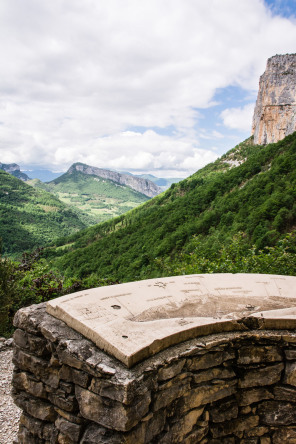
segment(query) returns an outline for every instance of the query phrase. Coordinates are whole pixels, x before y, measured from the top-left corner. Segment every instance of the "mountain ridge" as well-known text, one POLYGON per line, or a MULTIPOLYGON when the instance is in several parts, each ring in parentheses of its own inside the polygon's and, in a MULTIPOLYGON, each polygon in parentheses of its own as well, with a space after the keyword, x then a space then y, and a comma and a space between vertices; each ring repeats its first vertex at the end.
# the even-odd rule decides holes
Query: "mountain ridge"
MULTIPOLYGON (((85 174, 94 175, 106 179, 111 180, 121 185, 125 185, 149 197, 154 197, 162 192, 161 188, 151 181, 147 179, 145 179, 131 175, 120 173, 114 171, 101 168, 94 167, 78 162, 72 165, 68 170, 67 173, 71 174, 74 170, 82 172, 85 174)), ((52 181, 55 182, 60 179, 59 178, 52 181)))
POLYGON ((122 185, 109 179, 96 175, 91 174, 92 167, 89 168, 87 173, 73 167, 57 179, 44 183, 37 180, 29 181, 29 184, 45 189, 55 195, 63 202, 86 212, 93 218, 93 223, 99 223, 122 214, 141 204, 149 199, 147 196, 125 185, 122 185))

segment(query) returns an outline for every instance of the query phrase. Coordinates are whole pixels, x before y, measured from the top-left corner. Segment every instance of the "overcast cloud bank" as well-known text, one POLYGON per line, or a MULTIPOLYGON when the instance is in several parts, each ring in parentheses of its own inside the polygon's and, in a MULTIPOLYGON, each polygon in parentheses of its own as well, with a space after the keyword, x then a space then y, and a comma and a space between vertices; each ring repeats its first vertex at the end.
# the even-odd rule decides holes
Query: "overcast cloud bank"
POLYGON ((0 162, 66 168, 76 161, 84 162, 98 167, 139 172, 147 171, 164 176, 187 176, 214 159, 250 134, 252 115, 258 87, 259 76, 264 72, 267 58, 278 53, 295 52, 296 22, 293 16, 286 18, 279 15, 261 0, 185 0, 103 0, 99 2, 92 0, 70 0, 43 2, 36 0, 3 0, 0 4, 0 44, 2 59, 0 70, 0 162), (215 94, 232 85, 241 90, 240 100, 217 100, 215 94), (203 117, 207 109, 212 109, 210 126, 203 117))

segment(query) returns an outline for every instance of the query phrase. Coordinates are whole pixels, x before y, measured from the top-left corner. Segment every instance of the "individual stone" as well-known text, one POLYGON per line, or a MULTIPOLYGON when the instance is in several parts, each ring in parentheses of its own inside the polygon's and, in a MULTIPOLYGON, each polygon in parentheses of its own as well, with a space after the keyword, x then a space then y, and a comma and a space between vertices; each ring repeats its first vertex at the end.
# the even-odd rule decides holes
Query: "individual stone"
POLYGON ((291 349, 285 350, 285 356, 287 360, 295 360, 296 362, 296 349, 294 348, 295 349, 291 349))
POLYGON ((264 346, 249 345, 238 348, 238 356, 237 363, 239 364, 246 365, 265 362, 271 362, 282 361, 282 356, 279 347, 273 346, 264 346))
POLYGON ((252 409, 248 404, 247 406, 241 407, 240 410, 240 414, 241 414, 245 415, 250 413, 252 410, 252 409))
POLYGON ((187 436, 186 437, 183 442, 185 443, 183 444, 193 444, 200 443, 203 438, 207 435, 208 431, 208 426, 204 427, 198 428, 192 432, 187 436))
POLYGON ((78 408, 78 404, 75 396, 73 395, 66 395, 65 391, 60 390, 56 390, 52 393, 49 393, 48 396, 49 401, 53 404, 61 409, 71 413, 71 412, 75 412, 78 408))
POLYGON ((190 433, 195 425, 197 420, 202 415, 204 408, 192 410, 183 417, 179 419, 179 421, 171 426, 169 431, 159 442, 159 444, 178 444, 184 441, 185 436, 190 433))
POLYGON ((254 437, 250 438, 245 438, 240 440, 240 443, 243 444, 258 444, 258 439, 257 437, 254 437))
POLYGON ((118 433, 111 430, 107 430, 99 425, 92 423, 90 423, 87 427, 83 435, 81 440, 81 444, 99 444, 97 443, 104 444, 123 444, 125 440, 123 436, 118 433))
POLYGON ((61 368, 60 373, 59 375, 62 380, 65 380, 81 386, 82 387, 87 388, 89 383, 90 377, 86 372, 80 371, 76 369, 74 369, 64 364, 61 368))
POLYGON ((272 437, 273 441, 272 440, 273 444, 282 444, 287 443, 292 444, 296 444, 296 427, 292 427, 290 428, 286 427, 281 429, 276 430, 272 437))
POLYGON ((220 403, 216 406, 211 409, 210 410, 210 417, 212 421, 216 423, 228 421, 232 419, 237 418, 238 414, 238 406, 236 400, 228 400, 228 401, 220 403))
POLYGON ((269 428, 263 426, 260 426, 253 428, 244 432, 245 436, 248 437, 260 437, 268 433, 269 433, 269 428))
POLYGON ((271 444, 271 438, 269 437, 261 437, 260 440, 260 444, 271 444))
POLYGON ((278 363, 280 364, 271 365, 261 368, 257 368, 245 371, 242 376, 239 380, 239 387, 244 388, 258 386, 272 385, 279 381, 281 377, 281 373, 284 367, 284 363, 278 363))
POLYGON ((258 409, 258 413, 260 417, 262 423, 271 426, 289 425, 296 422, 296 411, 294 405, 286 402, 274 401, 265 401, 259 405, 258 409))
POLYGON ((25 391, 30 394, 36 397, 46 399, 47 397, 47 392, 46 392, 44 384, 40 381, 36 380, 33 376, 28 374, 29 373, 24 372, 16 373, 16 371, 13 375, 13 384, 15 388, 21 391, 25 391))
POLYGON ((182 399, 183 403, 181 413, 201 406, 210 403, 214 402, 232 395, 236 392, 235 382, 231 381, 224 381, 221 383, 213 386, 209 385, 200 386, 193 389, 189 392, 189 394, 182 399))
POLYGON ((55 427, 53 423, 45 423, 43 427, 43 432, 42 436, 44 440, 45 438, 46 444, 49 442, 50 444, 55 443, 57 443, 58 436, 59 432, 58 431, 55 427))
POLYGON ((44 423, 42 421, 32 417, 24 413, 23 412, 20 418, 20 424, 22 425, 34 435, 40 437, 38 438, 43 438, 43 427, 44 423))
POLYGON ((79 438, 81 430, 81 425, 75 424, 61 417, 58 417, 55 422, 55 425, 58 430, 66 437, 72 440, 72 442, 79 442, 79 438))
POLYGON ((285 370, 284 382, 287 384, 294 386, 296 386, 296 362, 287 362, 285 370))
POLYGON ((62 381, 60 381, 59 386, 60 390, 61 390, 67 394, 67 395, 73 393, 74 393, 74 386, 73 384, 62 381))
POLYGON ((186 378, 185 380, 178 381, 173 384, 171 382, 168 387, 164 389, 159 391, 155 396, 153 402, 153 411, 156 411, 167 406, 172 403, 176 399, 181 397, 190 392, 190 379, 186 378))
POLYGON ((13 322, 14 327, 24 330, 29 333, 35 334, 39 335, 39 326, 41 322, 44 318, 48 316, 45 310, 46 303, 36 305, 32 305, 28 307, 24 307, 15 314, 13 322))
POLYGON ((228 435, 234 434, 239 437, 242 434, 240 433, 255 427, 259 425, 259 416, 251 416, 244 418, 245 417, 235 419, 228 422, 212 425, 211 429, 214 438, 219 438, 228 435))
POLYGON ((147 421, 147 425, 145 429, 145 443, 150 443, 155 437, 156 436, 160 434, 165 427, 166 421, 166 416, 164 410, 161 410, 154 414, 153 414, 151 418, 147 421))
POLYGON ((89 388, 93 392, 101 395, 120 402, 127 405, 131 404, 135 398, 144 394, 149 390, 150 386, 148 379, 144 382, 143 377, 135 379, 129 379, 127 378, 118 380, 116 379, 109 379, 97 378, 93 377, 91 381, 89 388))
POLYGON ((260 401, 269 399, 273 399, 274 396, 273 396, 272 392, 267 389, 262 387, 263 388, 258 388, 247 390, 240 391, 237 395, 238 402, 239 406, 248 406, 254 403, 256 403, 260 401))
POLYGON ((236 376, 235 372, 231 368, 219 367, 215 367, 208 370, 199 372, 198 373, 193 375, 194 381, 196 384, 200 383, 213 380, 214 379, 224 379, 235 378, 236 376))
POLYGON ((48 368, 48 361, 45 360, 25 352, 17 347, 15 347, 14 351, 14 355, 13 359, 15 363, 21 369, 29 372, 39 377, 45 376, 48 368))
POLYGON ((173 378, 174 377, 180 373, 186 361, 184 359, 167 367, 163 367, 159 370, 158 375, 158 380, 161 381, 162 381, 173 378))
POLYGON ((21 348, 22 348, 26 349, 29 348, 28 337, 28 335, 24 330, 20 329, 16 329, 13 336, 14 340, 14 343, 21 348))
POLYGON ((61 409, 57 407, 55 407, 55 411, 61 416, 67 420, 73 423, 80 425, 84 422, 84 418, 80 415, 80 413, 77 414, 68 412, 61 409))
POLYGON ((150 401, 150 393, 148 393, 136 400, 132 406, 126 406, 116 401, 109 400, 78 386, 76 386, 75 390, 80 410, 82 416, 101 425, 121 431, 127 431, 137 424, 140 419, 148 412, 150 401))
POLYGON ((294 402, 296 403, 296 388, 287 386, 275 386, 273 392, 274 392, 275 400, 281 400, 285 401, 294 402))
POLYGON ((17 406, 19 407, 31 416, 40 420, 45 421, 53 422, 56 418, 57 415, 52 405, 43 401, 39 399, 33 398, 28 396, 22 392, 14 395, 14 400, 17 406))
POLYGON ((39 438, 38 436, 35 436, 29 432, 29 430, 21 424, 20 425, 18 435, 18 441, 22 444, 44 444, 44 440, 39 438))
POLYGON ((209 353, 199 357, 193 358, 191 363, 189 365, 189 370, 191 371, 195 371, 203 369, 207 369, 207 368, 219 366, 219 365, 228 360, 236 358, 234 352, 228 352, 226 351, 224 352, 209 353))

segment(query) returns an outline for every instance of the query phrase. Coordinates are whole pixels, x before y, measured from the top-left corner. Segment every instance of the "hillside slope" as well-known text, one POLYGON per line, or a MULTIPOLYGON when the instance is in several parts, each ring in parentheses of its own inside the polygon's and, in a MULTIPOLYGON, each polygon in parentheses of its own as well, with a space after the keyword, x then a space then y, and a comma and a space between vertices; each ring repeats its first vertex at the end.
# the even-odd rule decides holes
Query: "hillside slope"
POLYGON ((196 239, 198 238, 200 250, 209 255, 230 242, 234 234, 242 232, 247 245, 256 244, 257 249, 275 244, 282 234, 293 230, 296 222, 296 133, 277 143, 264 146, 254 146, 251 138, 242 143, 213 163, 200 170, 187 179, 172 186, 169 190, 138 208, 118 218, 85 230, 59 242, 59 247, 47 249, 47 256, 52 258, 55 265, 68 275, 83 277, 95 273, 103 277, 112 277, 122 280, 132 280, 160 275, 159 263, 167 258, 177 260, 181 251, 191 252, 196 249, 196 239))
POLYGON ((109 179, 99 177, 99 176, 81 171, 71 167, 67 172, 58 178, 46 184, 36 180, 29 182, 34 186, 42 188, 52 193, 62 201, 87 213, 92 217, 94 223, 102 222, 122 214, 134 208, 149 199, 146 195, 138 192, 125 185, 122 185, 109 179))
POLYGON ((19 254, 25 251, 44 244, 63 235, 65 236, 82 229, 89 225, 87 216, 75 210, 70 208, 55 197, 49 193, 32 187, 4 171, 0 170, 0 237, 2 240, 3 253, 10 254, 19 254))

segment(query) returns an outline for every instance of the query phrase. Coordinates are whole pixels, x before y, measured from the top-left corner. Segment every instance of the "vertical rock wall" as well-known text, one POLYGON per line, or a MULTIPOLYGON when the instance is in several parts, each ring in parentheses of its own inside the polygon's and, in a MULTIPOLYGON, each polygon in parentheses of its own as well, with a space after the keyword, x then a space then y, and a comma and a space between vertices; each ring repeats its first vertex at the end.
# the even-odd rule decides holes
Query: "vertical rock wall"
POLYGON ((252 135, 254 135, 254 143, 262 145, 279 141, 296 130, 296 54, 288 54, 286 55, 277 55, 268 59, 266 70, 260 78, 258 95, 255 110, 254 110, 252 135))
POLYGON ((13 380, 15 402, 23 410, 18 436, 19 444, 189 444, 279 444, 296 442, 296 332, 253 330, 218 334, 193 339, 167 349, 129 369, 114 358, 107 355, 78 333, 45 312, 45 303, 20 310, 15 317, 16 332, 14 336, 15 346, 14 360, 15 368, 13 380))

